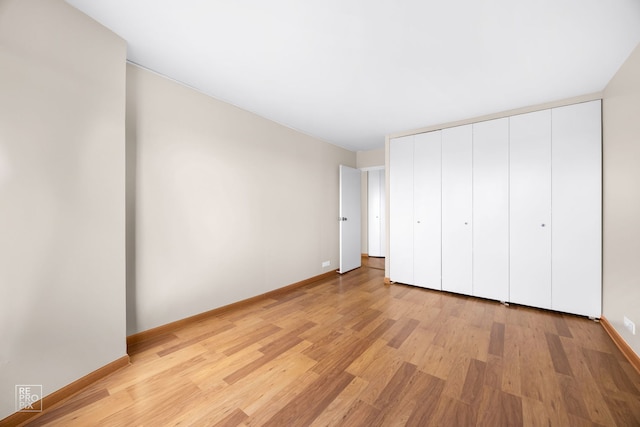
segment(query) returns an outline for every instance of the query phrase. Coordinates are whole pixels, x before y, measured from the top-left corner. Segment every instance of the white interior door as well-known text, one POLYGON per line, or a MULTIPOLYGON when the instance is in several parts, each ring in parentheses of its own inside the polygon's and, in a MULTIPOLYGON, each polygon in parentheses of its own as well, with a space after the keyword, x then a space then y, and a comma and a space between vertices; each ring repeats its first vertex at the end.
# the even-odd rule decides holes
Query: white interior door
POLYGON ((551 109, 510 117, 510 301, 530 306, 551 309, 551 234, 552 230, 551 217, 551 109))
POLYGON ((385 231, 384 228, 384 213, 385 209, 384 200, 384 181, 385 173, 384 169, 369 170, 367 174, 368 196, 368 211, 367 215, 368 223, 368 255, 372 257, 384 257, 385 253, 384 240, 385 231))
POLYGON ((380 189, 380 208, 379 206, 380 216, 379 232, 380 238, 380 252, 379 257, 386 257, 386 176, 385 169, 380 169, 380 189))
POLYGON ((340 201, 339 205, 340 241, 340 264, 339 273, 343 273, 352 270, 361 266, 361 208, 360 204, 361 178, 361 172, 357 169, 340 165, 340 201))
POLYGON ((466 125, 442 130, 442 289, 448 291, 469 295, 472 294, 472 147, 472 125, 466 125))

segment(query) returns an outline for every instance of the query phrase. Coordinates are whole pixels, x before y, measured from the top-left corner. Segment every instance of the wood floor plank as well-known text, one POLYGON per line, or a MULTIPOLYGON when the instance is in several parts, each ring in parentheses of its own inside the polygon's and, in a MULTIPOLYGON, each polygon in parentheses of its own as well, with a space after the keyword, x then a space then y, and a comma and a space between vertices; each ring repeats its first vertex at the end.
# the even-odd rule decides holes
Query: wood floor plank
POLYGON ((368 387, 368 382, 355 376, 354 378, 316 418, 312 421, 311 426, 323 427, 336 426, 343 426, 342 421, 349 413, 362 391, 368 387))
POLYGON ((182 340, 178 343, 170 347, 163 349, 156 353, 161 357, 165 356, 181 349, 190 347, 194 344, 199 343, 210 338, 215 336, 223 332, 234 328, 236 325, 228 324, 224 324, 217 327, 212 328, 210 331, 186 340, 182 340))
POLYGON ((247 405, 244 410, 250 417, 243 423, 249 426, 262 426, 273 416, 318 379, 319 375, 311 371, 307 371, 302 374, 294 381, 288 384, 280 390, 265 404, 256 405, 254 404, 247 405))
POLYGON ((451 366, 454 355, 451 350, 437 345, 431 345, 424 354, 424 358, 417 363, 418 368, 424 372, 445 380, 447 380, 451 370, 451 366))
POLYGON ((556 329, 557 334, 560 336, 568 338, 573 338, 571 331, 566 322, 563 315, 559 314, 558 315, 554 317, 554 322, 556 329))
MULTIPOLYGON (((315 364, 315 362, 294 349, 287 354, 275 360, 262 368, 262 372, 257 372, 242 380, 248 388, 253 390, 244 396, 241 406, 247 414, 254 414, 258 411, 271 406, 276 397, 290 390, 292 385, 299 390, 302 390, 302 384, 298 384, 299 378, 307 374, 315 364)), ((301 344, 298 349, 302 349, 304 344, 301 344)))
POLYGON ((400 392, 406 385, 416 371, 416 366, 405 362, 401 364, 401 365, 374 403, 374 406, 380 409, 388 407, 391 402, 398 399, 400 392))
POLYGON ((263 346, 258 350, 267 355, 278 355, 292 347, 292 343, 295 342, 296 344, 302 340, 299 335, 317 325, 313 322, 305 322, 289 332, 272 340, 263 346))
POLYGON ((421 372, 406 362, 399 366, 394 376, 387 384, 374 404, 377 408, 382 408, 372 425, 409 425, 430 418, 433 414, 443 388, 443 381, 432 376, 421 372))
POLYGON ((276 326, 272 324, 269 324, 259 327, 245 335, 238 337, 235 344, 228 348, 223 351, 225 355, 229 356, 248 347, 249 346, 273 334, 282 330, 281 328, 276 326))
POLYGON ((632 368, 599 324, 584 318, 514 305, 508 307, 491 301, 402 285, 384 285, 384 271, 364 266, 356 271, 325 279, 208 317, 129 347, 131 365, 95 383, 67 401, 34 419, 29 425, 72 426, 101 425, 125 425, 354 426, 408 425, 413 426, 538 426, 640 426, 640 375, 632 368))
POLYGON ((572 414, 568 414, 569 424, 570 426, 575 427, 605 427, 601 424, 598 424, 586 419, 578 417, 572 414))
POLYGON ((147 382, 159 377, 171 377, 181 375, 189 370, 189 368, 197 366, 206 359, 203 349, 199 345, 194 345, 193 348, 186 348, 171 354, 163 358, 156 358, 154 363, 148 363, 139 365, 133 364, 122 372, 118 374, 119 381, 107 383, 106 387, 110 394, 114 394, 121 390, 126 389, 141 383, 147 382), (161 359, 166 363, 158 363, 161 359))
POLYGON ((341 419, 337 420, 336 425, 347 426, 375 426, 374 422, 377 418, 380 412, 380 410, 358 399, 341 419))
POLYGON ((304 341, 296 336, 285 336, 278 340, 277 346, 267 348, 269 351, 265 352, 262 356, 245 365, 232 373, 223 378, 229 384, 233 384, 257 370, 262 366, 271 361, 286 351, 304 341))
POLYGON ((553 413, 552 409, 545 406, 544 403, 536 399, 525 397, 521 397, 524 426, 545 426, 564 425, 568 425, 568 414, 564 424, 558 424, 553 413))
POLYGON ((280 391, 296 381, 314 365, 315 361, 304 356, 301 352, 309 343, 303 343, 262 366, 256 371, 225 388, 225 393, 214 403, 209 406, 209 410, 218 408, 218 412, 231 410, 235 408, 241 408, 246 414, 251 414, 260 408, 268 407, 270 403, 280 391))
POLYGON ((313 371, 321 375, 335 371, 343 371, 367 350, 375 341, 353 337, 353 339, 344 343, 334 354, 328 355, 322 359, 314 366, 313 371))
POLYGON ((523 407, 521 398, 490 387, 484 387, 483 394, 477 421, 478 426, 509 426, 538 425, 526 423, 523 416, 523 407))
POLYGON ((388 342, 388 345, 394 348, 399 348, 416 328, 419 324, 419 321, 414 319, 407 319, 401 330, 388 342))
POLYGON ((540 351, 535 344, 544 336, 544 332, 533 327, 531 328, 520 328, 519 336, 516 340, 519 350, 519 359, 522 365, 520 371, 521 397, 529 397, 541 401, 543 400, 546 379, 543 373, 547 364, 545 358, 549 359, 548 365, 553 366, 545 343, 544 351, 540 351))
POLYGON ((604 398, 610 411, 618 426, 640 426, 640 408, 636 405, 630 405, 628 401, 621 400, 608 396, 604 396, 604 398))
POLYGON ((554 368, 557 373, 564 374, 569 376, 573 376, 567 357, 560 340, 559 336, 551 333, 546 333, 545 335, 554 368))
POLYGON ((107 417, 101 421, 106 425, 167 425, 172 418, 178 416, 197 395, 203 392, 192 383, 185 381, 175 381, 170 384, 159 378, 155 383, 137 384, 128 388, 129 392, 136 404, 126 408, 107 417))
POLYGON ((601 379, 597 382, 604 390, 617 391, 623 391, 638 395, 638 389, 629 378, 619 364, 615 357, 608 353, 596 350, 588 349, 584 349, 583 352, 585 354, 587 365, 593 376, 601 379))
POLYGON ((575 338, 573 339, 562 338, 563 345, 574 374, 574 379, 581 392, 581 396, 585 403, 586 408, 589 414, 589 419, 596 423, 604 425, 616 425, 604 399, 598 382, 589 369, 586 357, 580 344, 575 338))
POLYGON ((330 330, 325 335, 315 340, 311 346, 305 351, 305 355, 315 360, 319 360, 332 352, 332 349, 340 345, 339 339, 341 338, 345 340, 349 337, 339 331, 330 330))
POLYGON ((494 313, 499 306, 498 302, 481 299, 476 300, 467 300, 466 309, 461 313, 460 317, 466 321, 470 325, 480 329, 490 329, 493 323, 494 313))
POLYGON ((292 400, 263 425, 266 427, 279 427, 284 426, 307 425, 319 415, 329 404, 355 377, 347 372, 342 371, 340 372, 330 373, 323 375, 292 400))
POLYGON ((475 359, 471 359, 465 380, 460 398, 461 401, 470 405, 477 401, 482 395, 485 382, 486 363, 475 359))
POLYGON ((491 329, 489 345, 488 353, 492 355, 502 357, 504 352, 504 340, 505 326, 503 323, 493 322, 491 329))
POLYGON ((392 296, 397 299, 401 299, 406 295, 409 293, 411 288, 408 286, 402 285, 398 285, 400 286, 394 286, 395 291, 394 292, 392 296))
POLYGON ((387 346, 387 342, 381 339, 374 340, 369 347, 356 358, 353 361, 345 370, 356 376, 362 376, 366 369, 372 364, 376 363, 381 353, 387 346))
POLYGON ((153 337, 145 341, 138 342, 127 347, 129 353, 139 354, 145 351, 151 349, 156 351, 153 352, 157 352, 157 346, 166 343, 178 340, 178 338, 173 332, 153 337))
POLYGON ((624 356, 622 355, 606 332, 603 327, 592 327, 594 326, 593 322, 587 321, 583 318, 566 315, 564 319, 575 341, 580 342, 580 346, 586 349, 596 350, 606 353, 619 355, 620 360, 624 360, 624 356))
POLYGON ((239 409, 235 409, 232 413, 212 426, 213 427, 233 427, 237 426, 245 420, 248 416, 243 411, 239 409))
MULTIPOLYGON (((428 424, 424 424, 422 425, 437 426, 469 426, 476 425, 473 412, 469 405, 454 398, 442 394, 437 404, 437 408, 433 417, 428 424)), ((415 424, 416 426, 420 426, 420 424, 415 424)))
POLYGON ((231 355, 226 357, 223 353, 209 353, 203 356, 204 360, 193 366, 182 371, 180 375, 187 378, 203 390, 208 391, 218 389, 221 384, 228 385, 222 378, 239 369, 243 366, 263 356, 264 355, 256 350, 252 350, 231 355))
POLYGON ((407 361, 414 364, 419 365, 420 361, 424 359, 426 353, 431 345, 436 333, 421 326, 417 326, 398 349, 399 354, 407 361))
POLYGON ((369 365, 359 376, 369 382, 369 386, 362 394, 360 398, 368 404, 373 405, 389 382, 396 373, 400 366, 405 362, 395 354, 392 348, 385 346, 377 356, 377 362, 369 365))
POLYGON ((385 338, 387 342, 392 331, 398 327, 396 319, 390 319, 385 316, 376 317, 358 331, 350 330, 349 333, 354 332, 357 337, 365 338, 369 337, 372 339, 385 338), (376 336, 371 334, 375 332, 376 336))
POLYGON ((502 385, 503 359, 500 357, 492 355, 489 355, 486 363, 485 370, 485 386, 491 387, 497 389, 502 389, 502 385))
POLYGON ((378 310, 368 309, 357 319, 357 323, 350 327, 357 331, 361 331, 364 327, 370 324, 373 320, 377 318, 383 313, 378 310))
POLYGON ((106 389, 101 389, 90 394, 79 397, 69 404, 61 406, 46 413, 37 420, 38 425, 44 425, 48 422, 58 419, 62 419, 69 414, 71 414, 80 409, 84 408, 88 410, 91 405, 100 404, 100 401, 110 396, 106 389))
POLYGON ((579 388, 574 378, 564 375, 558 375, 557 378, 560 385, 562 394, 566 408, 569 414, 572 414, 578 417, 589 420, 590 416, 588 412, 579 388))
MULTIPOLYGON (((63 415, 59 412, 54 411, 50 414, 45 413, 42 417, 38 418, 27 424, 29 427, 50 426, 83 427, 89 425, 104 424, 101 420, 117 412, 123 411, 132 406, 133 401, 128 392, 125 390, 115 394, 110 394, 108 398, 102 399, 94 404, 87 405, 63 415)), ((82 398, 76 397, 74 400, 82 398)))
POLYGON ((444 381, 440 379, 424 373, 418 370, 415 375, 416 381, 413 389, 407 392, 406 396, 413 396, 415 404, 409 417, 406 421, 406 425, 419 427, 428 425, 429 421, 435 417, 437 406, 440 400, 444 386, 444 381))
POLYGON ((463 392, 470 364, 472 359, 460 354, 455 353, 449 364, 449 371, 443 392, 444 394, 457 400, 459 400, 463 392))

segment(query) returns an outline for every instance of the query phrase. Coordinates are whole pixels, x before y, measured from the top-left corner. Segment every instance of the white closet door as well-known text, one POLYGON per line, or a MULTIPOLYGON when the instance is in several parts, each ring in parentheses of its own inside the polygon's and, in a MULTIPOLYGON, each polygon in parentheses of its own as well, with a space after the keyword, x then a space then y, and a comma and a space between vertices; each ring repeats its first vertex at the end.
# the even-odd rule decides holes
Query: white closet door
POLYGON ((551 109, 510 117, 510 301, 526 305, 544 308, 551 308, 551 159, 551 109))
POLYGON ((473 124, 473 295, 501 301, 509 301, 509 118, 503 118, 473 124))
POLYGON ((390 219, 390 281, 408 284, 413 284, 414 278, 413 266, 414 260, 414 223, 413 214, 414 210, 413 199, 413 174, 414 150, 413 135, 399 138, 395 138, 390 141, 390 219))
POLYGON ((383 233, 381 233, 381 177, 384 177, 384 170, 372 170, 367 172, 368 198, 368 212, 367 216, 368 220, 368 248, 367 252, 369 256, 376 257, 383 256, 383 249, 381 245, 381 237, 383 233))
POLYGON ((590 102, 552 109, 552 214, 553 224, 552 247, 552 308, 556 310, 595 317, 601 316, 601 155, 601 101, 590 102))
POLYGON ((472 295, 472 125, 466 125, 442 130, 442 290, 472 295))
POLYGON ((415 135, 414 160, 414 262, 414 284, 422 287, 440 290, 441 286, 441 131, 437 131, 415 135))

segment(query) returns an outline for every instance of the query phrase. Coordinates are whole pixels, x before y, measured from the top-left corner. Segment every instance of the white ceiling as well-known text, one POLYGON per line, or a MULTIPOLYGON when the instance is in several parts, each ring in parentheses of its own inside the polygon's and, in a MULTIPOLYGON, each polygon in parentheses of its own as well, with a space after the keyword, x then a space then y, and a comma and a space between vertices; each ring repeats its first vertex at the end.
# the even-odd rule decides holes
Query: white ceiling
POLYGON ((640 41, 640 0, 321 0, 66 0, 128 41, 128 60, 193 87, 205 93, 315 137, 352 150, 365 150, 383 147, 386 134, 453 121, 600 91, 640 41))

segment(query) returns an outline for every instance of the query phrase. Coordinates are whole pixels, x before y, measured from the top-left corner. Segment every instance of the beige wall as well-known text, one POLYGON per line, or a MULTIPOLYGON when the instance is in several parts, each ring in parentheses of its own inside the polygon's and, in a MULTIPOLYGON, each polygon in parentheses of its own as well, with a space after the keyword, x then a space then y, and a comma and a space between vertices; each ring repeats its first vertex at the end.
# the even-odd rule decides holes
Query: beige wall
POLYGON ((373 168, 384 167, 385 163, 385 152, 383 147, 379 149, 364 151, 359 151, 356 153, 357 163, 357 168, 365 170, 369 168, 373 168))
POLYGON ((141 331, 254 296, 338 268, 339 245, 338 212, 339 163, 355 167, 357 158, 354 153, 315 139, 207 96, 136 66, 128 65, 127 70, 127 145, 136 147, 135 181, 135 280, 128 283, 130 297, 128 334, 141 331), (321 263, 328 259, 332 264, 322 269, 321 263))
POLYGON ((640 44, 605 88, 603 99, 603 308, 603 314, 634 350, 640 356, 640 44), (636 325, 636 335, 632 335, 623 325, 623 316, 630 318, 636 325))
POLYGON ((125 142, 124 127, 126 43, 112 33, 60 0, 2 0, 0 7, 0 419, 14 412, 14 386, 22 384, 42 385, 45 396, 126 354, 125 316, 124 189, 125 142))

